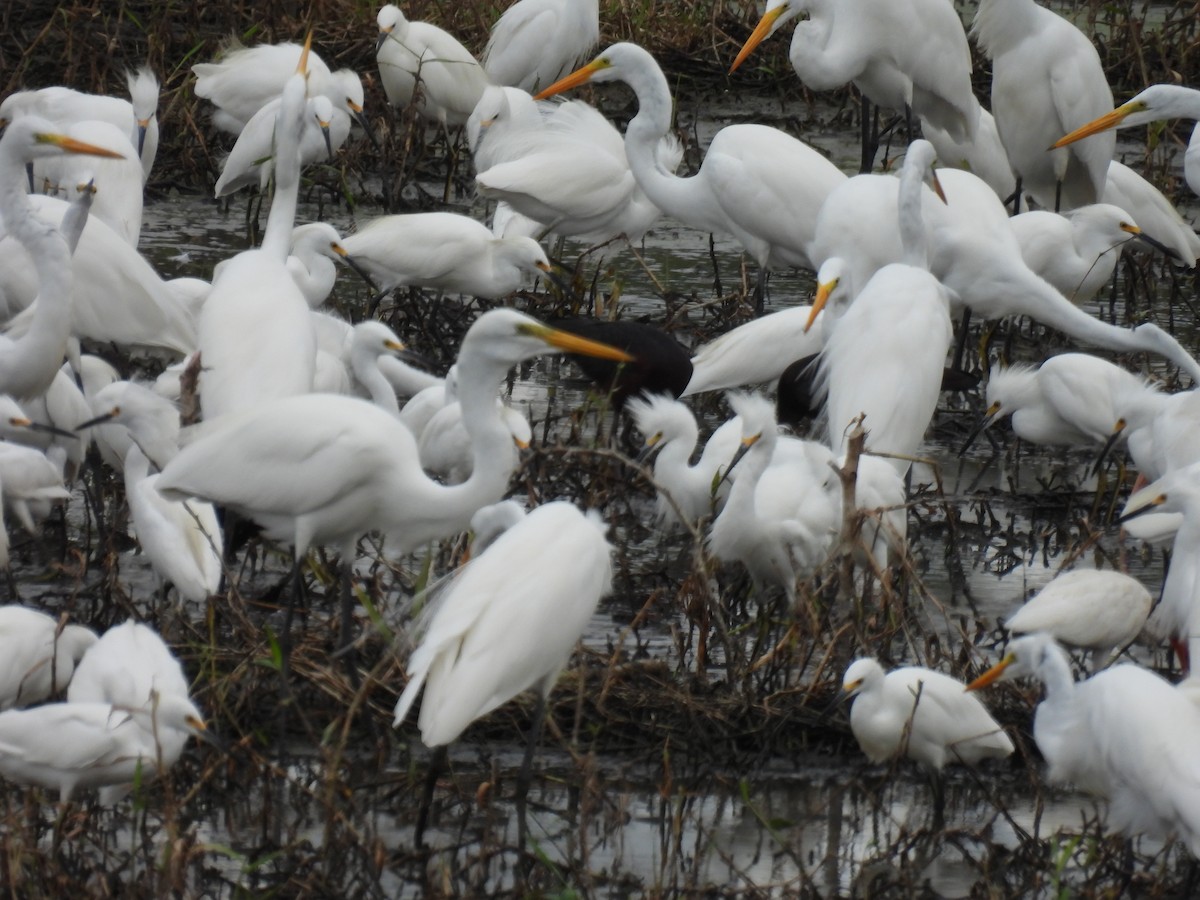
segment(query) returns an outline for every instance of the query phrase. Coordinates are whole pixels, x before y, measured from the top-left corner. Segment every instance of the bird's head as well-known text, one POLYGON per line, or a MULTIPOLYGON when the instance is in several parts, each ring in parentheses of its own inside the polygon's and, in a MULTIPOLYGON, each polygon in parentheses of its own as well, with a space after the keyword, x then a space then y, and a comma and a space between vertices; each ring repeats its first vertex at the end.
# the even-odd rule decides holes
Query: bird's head
POLYGON ((797 15, 802 11, 802 4, 793 0, 770 0, 759 22, 739 52, 729 70, 730 74, 737 70, 762 41, 770 37, 786 22, 797 15))

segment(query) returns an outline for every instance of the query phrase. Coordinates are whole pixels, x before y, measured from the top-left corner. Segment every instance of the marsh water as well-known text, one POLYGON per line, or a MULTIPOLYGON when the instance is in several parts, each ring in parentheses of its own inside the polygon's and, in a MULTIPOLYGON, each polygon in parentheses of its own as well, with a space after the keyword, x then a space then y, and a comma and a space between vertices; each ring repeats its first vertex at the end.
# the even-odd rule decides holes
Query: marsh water
MULTIPOLYGON (((690 538, 652 528, 653 490, 631 475, 610 519, 619 550, 617 592, 603 603, 583 639, 586 677, 568 671, 548 736, 539 751, 528 816, 545 893, 570 896, 931 893, 942 897, 1041 891, 1093 883, 1097 813, 1091 799, 1042 784, 1037 756, 1020 752, 1005 764, 950 770, 945 826, 934 824, 929 785, 914 766, 871 767, 850 738, 846 706, 833 703, 846 660, 870 651, 894 663, 929 664, 961 675, 962 661, 981 667, 1000 642, 999 621, 1066 564, 1127 568, 1156 593, 1163 573, 1160 555, 1125 539, 1105 520, 1114 501, 1112 482, 1099 489, 1089 454, 1022 446, 1002 424, 960 459, 958 449, 981 411, 979 392, 945 394, 913 478, 909 533, 912 573, 902 625, 866 647, 849 632, 808 638, 838 663, 811 659, 779 681, 773 700, 807 692, 812 735, 794 724, 783 742, 739 733, 706 734, 673 725, 653 740, 655 704, 615 712, 636 726, 623 750, 620 732, 582 714, 606 666, 642 666, 665 678, 719 686, 726 675, 718 658, 698 654, 690 614, 679 602, 694 552, 690 538)), ((389 627, 402 636, 369 644, 378 680, 359 716, 373 719, 362 737, 339 741, 340 717, 316 703, 307 714, 309 736, 281 747, 263 721, 231 723, 233 705, 207 675, 236 667, 201 640, 223 613, 160 604, 145 560, 126 549, 115 562, 117 589, 131 611, 174 633, 200 699, 231 746, 191 748, 162 808, 157 795, 107 811, 84 808, 74 837, 48 825, 22 791, 5 790, 8 821, 38 822, 38 840, 70 860, 111 860, 115 883, 168 883, 162 872, 183 865, 188 893, 227 897, 273 889, 311 895, 484 895, 518 888, 513 781, 521 760, 529 704, 498 711, 489 724, 472 727, 451 752, 449 773, 439 781, 428 855, 412 853, 415 801, 428 757, 411 725, 391 734, 389 710, 399 689, 407 609, 423 559, 373 561, 376 544, 365 542, 357 573, 372 583, 372 616, 359 615, 362 629, 389 627)), ((676 338, 690 346, 706 336, 722 298, 754 273, 735 244, 662 221, 640 246, 645 268, 622 243, 596 251, 568 243, 557 256, 618 304, 620 317, 664 322, 667 307, 647 268, 667 291, 676 338)), ((214 263, 247 246, 245 197, 226 206, 166 187, 147 203, 140 247, 163 277, 209 277, 214 263)), ((718 128, 735 121, 803 121, 803 136, 849 172, 857 168, 857 133, 839 110, 817 106, 786 110, 776 98, 738 94, 680 101, 680 124, 704 146, 718 128)), ((586 399, 587 385, 569 365, 541 362, 523 367, 507 387, 508 400, 529 415, 536 435, 559 440, 586 399)), ((54 609, 94 610, 101 570, 60 563, 17 539, 20 600, 54 609)), ((1190 276, 1139 260, 1157 272, 1151 317, 1173 328, 1187 348, 1198 348, 1190 276), (1173 311, 1162 305, 1173 283, 1186 301, 1173 311)), ((268 619, 287 569, 284 553, 262 550, 261 568, 239 588, 249 605, 268 619)), ((366 198, 353 214, 314 186, 302 200, 300 221, 322 218, 345 231, 382 211, 366 198)), ((1003 325, 1013 361, 1037 361, 1067 345, 1025 322, 1003 325)), ((785 271, 772 275, 767 311, 810 301, 812 275, 785 271)), ((337 662, 315 655, 295 668, 327 702, 337 662)), ((1008 691, 1005 722, 1027 737, 1035 693, 1008 691)), ((359 316, 367 291, 343 271, 331 305, 359 316)), ((425 316, 436 321, 438 306, 470 320, 465 300, 425 294, 425 316)), ((1145 879, 1181 856, 1141 842, 1145 879)), ((1104 293, 1091 311, 1125 321, 1125 267, 1112 306, 1104 293)), ((707 434, 726 414, 718 397, 697 404, 707 434)), ((716 588, 730 596, 749 589, 732 572, 722 572, 716 588)), ((598 411, 580 420, 587 441, 610 423, 598 411)), ((70 512, 65 533, 67 544, 84 541, 78 513, 70 512)), ((328 603, 310 613, 307 628, 328 628, 328 603)), ((1162 651, 1134 648, 1138 660, 1166 667, 1162 651)), ((1138 371, 1163 372, 1160 359, 1127 359, 1138 371)), ((429 181, 407 198, 439 196, 443 186, 429 181)), ((483 214, 456 190, 450 209, 483 214)), ((515 301, 538 313, 538 294, 515 301)))

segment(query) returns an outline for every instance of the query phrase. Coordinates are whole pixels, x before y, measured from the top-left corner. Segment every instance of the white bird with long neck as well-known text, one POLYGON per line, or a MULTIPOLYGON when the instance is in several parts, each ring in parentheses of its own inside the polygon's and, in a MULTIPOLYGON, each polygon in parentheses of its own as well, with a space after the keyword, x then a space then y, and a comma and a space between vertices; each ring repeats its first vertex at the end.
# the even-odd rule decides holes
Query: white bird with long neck
POLYGON ((1193 855, 1200 855, 1200 760, 1194 751, 1200 740, 1200 713, 1186 693, 1150 671, 1129 663, 1108 668, 1079 683, 1074 682, 1066 653, 1047 634, 1034 634, 1011 642, 1002 661, 967 687, 973 691, 1002 678, 1033 677, 1045 684, 1046 694, 1034 716, 1033 732, 1037 746, 1049 765, 1048 780, 1052 783, 1068 782, 1108 800, 1107 828, 1132 836, 1143 833, 1155 838, 1183 840, 1193 855))
POLYGON ((60 625, 58 619, 38 610, 15 604, 0 606, 0 710, 37 704, 66 689, 78 664, 88 649, 96 643, 97 635, 89 628, 75 624, 60 625))
POLYGON ((317 343, 305 297, 293 281, 286 264, 296 213, 300 176, 300 141, 306 104, 305 67, 308 55, 302 54, 299 70, 286 83, 276 123, 276 187, 261 247, 238 254, 220 268, 199 317, 198 336, 203 367, 200 376, 200 402, 205 419, 210 419, 269 400, 312 391, 317 343))
POLYGON ((1184 174, 1186 182, 1194 193, 1200 196, 1200 90, 1169 84, 1158 84, 1146 88, 1128 101, 1057 139, 1053 146, 1057 148, 1064 147, 1107 130, 1127 127, 1174 118, 1192 119, 1197 123, 1187 147, 1184 160, 1184 174))
POLYGON ((931 144, 921 139, 910 146, 900 175, 898 193, 898 225, 904 250, 904 262, 883 266, 873 275, 832 330, 820 355, 820 377, 826 393, 826 413, 830 446, 838 456, 846 451, 852 421, 863 415, 867 450, 897 456, 889 461, 902 474, 906 472, 936 409, 946 357, 952 340, 948 292, 929 271, 922 208, 924 185, 932 176, 936 154, 931 144))
POLYGON ((51 122, 36 116, 24 116, 9 125, 0 141, 0 212, 5 228, 32 258, 38 281, 38 298, 42 301, 27 330, 18 339, 0 335, 0 392, 20 400, 40 395, 50 386, 66 353, 71 324, 72 273, 70 251, 62 234, 39 219, 25 190, 25 165, 36 159, 69 153, 118 158, 119 153, 77 141, 57 132, 51 122))
POLYGON ((1046 151, 1059 137, 1113 107, 1112 95, 1098 54, 1090 39, 1064 18, 1032 0, 981 0, 972 27, 972 35, 992 63, 991 109, 1013 170, 1020 177, 1022 189, 1034 196, 1042 207, 1058 211, 1101 201, 1109 162, 1114 156, 1115 137, 1095 138, 1075 148, 1046 151))
POLYGON ((156 112, 160 87, 157 77, 147 66, 125 73, 130 96, 130 101, 104 95, 89 94, 59 86, 12 93, 0 105, 0 119, 10 122, 24 115, 38 116, 54 123, 56 131, 65 132, 74 123, 92 120, 104 121, 118 128, 136 150, 141 163, 143 183, 148 178, 157 152, 159 130, 156 112))
POLYGON ((809 250, 814 233, 815 215, 831 191, 847 177, 819 152, 777 129, 759 125, 732 125, 721 130, 713 139, 698 174, 686 178, 664 171, 658 159, 658 144, 671 128, 672 102, 667 79, 651 54, 633 43, 615 43, 587 65, 536 95, 540 100, 589 81, 623 80, 638 95, 638 113, 626 128, 625 147, 631 171, 647 197, 660 211, 691 227, 718 234, 732 234, 762 268, 794 266, 814 268, 809 250))
POLYGON ((98 391, 91 401, 95 417, 76 426, 81 430, 102 424, 118 424, 127 427, 133 445, 127 449, 123 462, 124 483, 134 531, 161 586, 173 585, 181 599, 201 603, 219 589, 221 574, 222 531, 213 505, 196 500, 168 500, 157 491, 158 473, 179 452, 180 416, 174 405, 147 388, 132 382, 115 382, 98 391))
POLYGON ((788 54, 794 70, 807 87, 816 90, 834 90, 852 81, 871 102, 903 114, 907 109, 959 140, 975 135, 980 108, 972 93, 970 52, 963 26, 954 5, 944 0, 837 0, 769 0, 761 20, 742 48, 729 71, 736 70, 761 41, 775 33, 786 22, 806 12, 808 18, 797 22, 788 54))
POLYGON ((464 125, 489 82, 487 75, 472 54, 454 37, 439 27, 427 22, 410 22, 396 5, 388 4, 381 7, 377 15, 378 34, 376 53, 381 82, 389 103, 399 108, 406 108, 417 98, 419 111, 425 119, 441 124, 444 128, 464 125))

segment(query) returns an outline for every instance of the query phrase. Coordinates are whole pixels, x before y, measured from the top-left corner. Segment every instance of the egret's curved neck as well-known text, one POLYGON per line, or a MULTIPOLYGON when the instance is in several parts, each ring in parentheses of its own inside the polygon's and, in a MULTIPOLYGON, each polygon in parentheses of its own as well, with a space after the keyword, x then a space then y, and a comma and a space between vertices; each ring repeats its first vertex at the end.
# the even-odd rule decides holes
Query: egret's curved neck
POLYGON ((702 192, 697 190, 692 178, 681 178, 660 165, 657 156, 658 142, 668 134, 671 126, 672 100, 665 75, 651 59, 646 65, 628 69, 623 77, 636 94, 639 106, 638 113, 626 128, 625 149, 630 168, 639 186, 651 202, 663 213, 695 227, 722 232, 725 228, 720 222, 714 221, 702 192))
POLYGON ((372 402, 394 416, 399 416, 399 407, 395 391, 380 369, 376 358, 367 353, 354 353, 351 360, 351 366, 355 377, 364 388, 369 392, 372 402))
POLYGON ((1046 702, 1053 703, 1069 700, 1075 689, 1075 684, 1066 653, 1055 644, 1048 648, 1038 668, 1037 675, 1046 687, 1046 702))
POLYGON ((791 41, 789 57, 793 67, 804 83, 814 89, 825 90, 849 83, 863 72, 864 60, 855 42, 836 38, 834 31, 834 12, 819 6, 813 6, 808 19, 797 24, 791 41))

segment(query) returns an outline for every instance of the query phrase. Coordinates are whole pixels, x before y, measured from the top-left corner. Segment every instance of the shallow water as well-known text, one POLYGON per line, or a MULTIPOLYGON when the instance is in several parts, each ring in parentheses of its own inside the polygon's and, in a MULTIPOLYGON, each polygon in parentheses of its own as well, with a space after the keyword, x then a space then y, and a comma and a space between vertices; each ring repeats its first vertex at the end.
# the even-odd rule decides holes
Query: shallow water
MULTIPOLYGON (((1022 761, 950 774, 945 832, 932 828, 929 788, 918 771, 903 764, 889 771, 868 765, 849 736, 845 710, 833 708, 822 730, 843 735, 839 745, 815 736, 812 752, 757 759, 743 771, 703 762, 702 748, 664 745, 648 759, 643 746, 632 755, 580 747, 581 758, 543 746, 530 810, 531 834, 560 888, 603 896, 697 891, 838 894, 925 885, 938 896, 965 896, 1000 877, 994 868, 1033 837, 1043 841, 1095 818, 1092 802, 1068 792, 1048 793, 1022 761)), ((961 460, 956 450, 978 414, 978 399, 946 394, 923 452, 931 463, 916 468, 910 538, 920 582, 933 600, 909 609, 918 637, 884 648, 896 662, 925 661, 931 640, 940 646, 936 658, 984 661, 1000 620, 1052 576, 1087 535, 1095 487, 1088 454, 1012 448, 1012 434, 998 427, 961 460), (952 533, 932 484, 935 469, 960 517, 952 533)), ((185 812, 184 827, 201 852, 187 881, 192 890, 231 894, 236 884, 251 891, 276 883, 262 821, 274 815, 288 847, 331 841, 331 829, 353 830, 357 847, 376 846, 385 861, 368 879, 368 889, 388 895, 422 894, 431 870, 440 890, 468 894, 514 888, 515 813, 509 797, 522 752, 517 728, 503 742, 469 734, 452 755, 453 775, 439 785, 441 811, 431 828, 432 863, 396 860, 414 833, 411 788, 393 788, 428 761, 411 728, 403 729, 400 754, 379 770, 368 746, 349 782, 358 785, 349 820, 335 825, 316 798, 326 778, 324 752, 302 744, 274 760, 287 766, 287 813, 271 812, 271 795, 229 775, 228 793, 206 796, 204 809, 185 812), (499 774, 501 781, 488 800, 476 801, 477 790, 499 774)), ((583 641, 598 656, 660 659, 684 671, 698 664, 685 615, 665 598, 653 615, 631 627, 652 586, 676 589, 690 552, 688 541, 621 524, 617 540, 624 539, 618 595, 601 605, 583 641)), ((213 264, 246 246, 242 195, 226 210, 203 198, 175 195, 147 203, 141 248, 164 277, 209 277, 213 264)), ((677 337, 692 342, 709 315, 700 307, 713 298, 713 259, 727 293, 744 266, 736 244, 663 222, 643 243, 645 262, 669 291, 694 299, 677 337)), ((521 369, 509 397, 535 424, 582 403, 585 387, 566 367, 541 362, 521 369)), ((601 288, 619 285, 622 314, 661 321, 663 305, 651 280, 623 247, 602 250, 601 288)), ((1160 557, 1121 541, 1113 527, 1101 531, 1094 547, 1078 554, 1083 564, 1124 565, 1154 590, 1162 579, 1160 557)), ((727 122, 776 114, 778 101, 715 96, 680 108, 705 110, 694 129, 703 142, 727 122)), ((805 133, 848 171, 858 157, 853 135, 829 125, 834 111, 817 107, 805 133)), ((47 578, 35 555, 21 567, 21 599, 65 599, 77 584, 61 573, 47 578)), ((771 280, 769 310, 809 301, 813 279, 806 273, 779 272, 771 280)), ((142 557, 126 553, 118 559, 120 578, 139 607, 150 599, 154 582, 142 557)), ((335 289, 335 306, 353 310, 367 295, 348 272, 335 289)), ((407 600, 393 583, 380 604, 385 618, 403 627, 407 600)), ((118 808, 113 849, 138 847, 118 808)), ((286 566, 275 558, 247 595, 282 577, 286 566)), ((341 210, 324 218, 345 231, 357 217, 341 210)), ((652 499, 646 493, 629 501, 650 522, 652 499)), ((1061 870, 1066 882, 1088 875, 1069 858, 1061 870)), ((81 527, 76 496, 68 522, 72 540, 81 527)), ((1186 347, 1200 346, 1191 325, 1177 330, 1186 347)), ((703 408, 710 429, 722 415, 711 403, 703 408)), ((561 258, 571 263, 585 248, 567 244, 561 258)), ((316 217, 315 201, 302 203, 300 219, 316 217)), ((1137 649, 1138 659, 1162 662, 1165 656, 1137 649)), ((706 673, 717 682, 724 674, 718 660, 706 673)), ((208 748, 188 752, 209 766, 208 748)), ((357 219, 380 212, 367 204, 357 219)), ((1176 322, 1192 320, 1182 307, 1176 322)), ((360 560, 359 575, 374 567, 360 560)))

